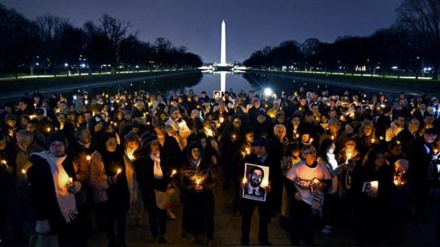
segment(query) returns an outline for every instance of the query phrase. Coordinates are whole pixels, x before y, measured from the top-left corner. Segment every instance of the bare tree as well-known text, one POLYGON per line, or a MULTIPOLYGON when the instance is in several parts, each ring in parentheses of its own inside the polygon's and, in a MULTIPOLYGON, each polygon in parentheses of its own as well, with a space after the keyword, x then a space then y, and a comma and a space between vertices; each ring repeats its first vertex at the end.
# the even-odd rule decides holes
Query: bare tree
POLYGON ((404 0, 397 10, 398 16, 397 22, 401 27, 410 31, 417 40, 423 50, 425 50, 427 54, 434 64, 434 72, 433 79, 438 79, 439 74, 440 56, 440 0, 404 0))
POLYGON ((114 72, 115 66, 119 64, 120 60, 120 49, 122 40, 126 37, 128 29, 131 26, 129 22, 125 22, 112 17, 108 14, 104 14, 100 20, 101 24, 100 30, 105 34, 109 42, 113 52, 112 72, 114 72))

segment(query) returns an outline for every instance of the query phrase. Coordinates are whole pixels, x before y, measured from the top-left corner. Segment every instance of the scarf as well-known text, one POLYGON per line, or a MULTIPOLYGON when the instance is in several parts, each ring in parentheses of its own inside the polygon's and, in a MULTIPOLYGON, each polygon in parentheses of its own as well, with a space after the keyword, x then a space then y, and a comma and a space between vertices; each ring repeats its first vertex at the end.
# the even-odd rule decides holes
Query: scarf
POLYGON ((74 194, 69 193, 67 186, 69 182, 69 177, 62 164, 62 162, 66 159, 66 155, 61 157, 57 157, 47 151, 43 151, 35 154, 46 160, 50 166, 51 171, 54 183, 56 197, 62 215, 67 223, 73 221, 78 213, 74 194))
POLYGON ((159 152, 155 154, 150 154, 150 158, 154 161, 154 177, 157 179, 162 179, 163 177, 163 173, 160 164, 160 152, 159 152))

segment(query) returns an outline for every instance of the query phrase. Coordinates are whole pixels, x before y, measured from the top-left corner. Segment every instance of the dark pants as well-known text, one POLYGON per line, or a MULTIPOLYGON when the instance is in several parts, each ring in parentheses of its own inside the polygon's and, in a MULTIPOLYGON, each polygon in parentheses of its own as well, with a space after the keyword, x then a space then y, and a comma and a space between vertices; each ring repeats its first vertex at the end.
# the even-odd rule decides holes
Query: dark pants
POLYGON ((86 246, 86 242, 82 235, 83 234, 82 223, 83 220, 81 215, 78 215, 76 219, 68 223, 65 223, 64 219, 59 219, 62 221, 59 225, 59 229, 57 229, 58 233, 58 238, 60 247, 79 247, 86 246))
POLYGON ((144 205, 149 205, 145 208, 147 209, 149 213, 149 222, 152 235, 154 237, 162 236, 166 234, 166 221, 167 215, 166 210, 163 210, 158 208, 156 203, 155 196, 153 196, 151 201, 144 201, 144 205))
POLYGON ((260 242, 263 243, 268 241, 268 224, 270 220, 270 208, 268 202, 262 202, 254 201, 246 199, 242 199, 242 237, 241 239, 242 243, 249 243, 249 237, 251 225, 251 220, 253 212, 256 207, 258 208, 259 218, 259 226, 258 237, 260 242))
POLYGON ((314 235, 317 228, 317 224, 319 219, 319 216, 313 214, 310 205, 301 200, 291 199, 291 217, 292 221, 291 244, 294 245, 299 245, 302 239, 306 245, 314 245, 314 235))
POLYGON ((96 210, 99 211, 105 215, 105 223, 106 221, 105 229, 108 240, 111 246, 119 244, 125 244, 126 227, 126 210, 121 209, 115 205, 107 201, 108 202, 101 203, 97 205, 96 210), (117 234, 115 234, 115 225, 116 223, 117 234))
POLYGON ((197 238, 202 228, 206 222, 207 237, 209 240, 213 240, 214 226, 214 214, 215 212, 213 199, 205 200, 201 198, 194 198, 188 197, 184 198, 182 226, 183 230, 190 232, 197 238))

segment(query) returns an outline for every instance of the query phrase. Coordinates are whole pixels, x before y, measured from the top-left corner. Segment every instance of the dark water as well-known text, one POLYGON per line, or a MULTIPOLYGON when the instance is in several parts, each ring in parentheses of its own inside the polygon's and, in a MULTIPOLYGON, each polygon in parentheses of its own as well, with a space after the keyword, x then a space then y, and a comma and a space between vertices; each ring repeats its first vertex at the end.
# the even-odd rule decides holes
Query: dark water
MULTIPOLYGON (((290 78, 260 73, 227 73, 225 76, 224 84, 221 83, 221 75, 217 73, 209 73, 195 72, 182 75, 135 81, 131 79, 121 82, 115 83, 111 82, 91 87, 66 87, 61 86, 49 92, 45 91, 42 87, 40 91, 46 99, 52 94, 57 94, 62 93, 71 98, 74 94, 88 92, 89 96, 94 96, 102 93, 112 95, 118 92, 126 92, 131 93, 142 90, 154 94, 160 92, 167 96, 174 92, 178 93, 183 92, 187 93, 192 88, 197 95, 206 90, 208 95, 212 95, 214 91, 221 90, 233 91, 238 94, 241 90, 247 93, 251 90, 255 90, 260 96, 266 88, 271 88, 277 95, 281 95, 284 91, 284 95, 292 95, 295 91, 299 92, 301 88, 306 92, 317 92, 320 96, 323 91, 328 91, 330 95, 335 94, 341 95, 347 90, 351 96, 355 94, 365 97, 369 97, 374 94, 376 95, 381 91, 377 89, 360 89, 355 87, 339 86, 328 83, 319 83, 303 80, 297 80, 290 78)), ((16 98, 0 99, 1 107, 7 102, 16 104, 21 97, 16 98)), ((383 92, 389 97, 395 97, 398 92, 383 92)), ((28 94, 32 95, 34 89, 30 88, 28 94)))

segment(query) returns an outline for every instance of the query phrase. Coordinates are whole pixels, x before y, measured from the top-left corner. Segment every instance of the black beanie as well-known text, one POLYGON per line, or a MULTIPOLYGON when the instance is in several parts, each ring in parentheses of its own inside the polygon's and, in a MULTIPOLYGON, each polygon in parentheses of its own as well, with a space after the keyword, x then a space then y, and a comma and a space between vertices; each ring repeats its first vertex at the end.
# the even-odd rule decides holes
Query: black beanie
POLYGON ((67 140, 63 133, 60 131, 53 133, 47 136, 46 141, 46 145, 49 150, 49 148, 51 143, 55 142, 56 141, 62 142, 67 149, 67 140))

